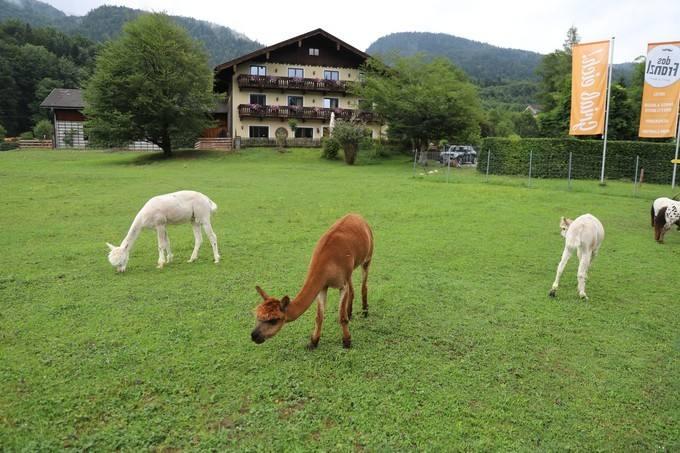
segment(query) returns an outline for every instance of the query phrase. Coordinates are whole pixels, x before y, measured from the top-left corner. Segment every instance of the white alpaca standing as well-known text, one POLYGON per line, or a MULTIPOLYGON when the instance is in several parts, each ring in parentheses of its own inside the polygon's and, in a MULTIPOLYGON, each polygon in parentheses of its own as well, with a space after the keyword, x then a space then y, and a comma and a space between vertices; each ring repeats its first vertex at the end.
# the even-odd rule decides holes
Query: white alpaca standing
POLYGON ((158 265, 159 269, 172 260, 173 256, 171 252, 166 228, 168 224, 192 223, 195 240, 195 245, 189 262, 196 261, 202 240, 201 227, 205 230, 211 244, 215 263, 219 262, 220 257, 218 250, 216 236, 212 229, 210 221, 211 214, 217 210, 217 205, 204 194, 193 191, 180 191, 157 196, 150 199, 137 214, 126 236, 118 247, 107 242, 110 252, 108 256, 109 262, 120 272, 125 272, 132 246, 143 229, 156 229, 158 238, 158 248, 159 252, 158 265))
POLYGON ((562 257, 557 269, 556 277, 550 292, 550 297, 555 297, 561 275, 574 250, 576 250, 579 260, 579 264, 577 276, 578 280, 578 290, 580 298, 587 299, 585 285, 587 274, 591 261, 597 253, 604 238, 604 229, 601 223, 597 218, 590 214, 584 214, 573 220, 562 217, 560 221, 561 234, 565 239, 565 247, 563 251, 562 257))

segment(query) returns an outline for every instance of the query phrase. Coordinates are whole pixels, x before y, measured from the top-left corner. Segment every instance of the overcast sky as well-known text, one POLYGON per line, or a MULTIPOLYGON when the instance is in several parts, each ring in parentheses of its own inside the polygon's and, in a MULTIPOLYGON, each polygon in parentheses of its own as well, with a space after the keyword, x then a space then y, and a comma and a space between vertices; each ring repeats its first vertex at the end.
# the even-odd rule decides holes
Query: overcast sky
POLYGON ((499 46, 531 50, 546 54, 561 46, 568 28, 573 24, 577 27, 583 42, 601 40, 616 36, 614 61, 618 63, 632 60, 646 53, 646 43, 680 39, 680 0, 554 0, 470 0, 456 1, 434 0, 375 2, 368 0, 321 1, 283 0, 234 1, 230 0, 215 1, 203 0, 179 1, 167 0, 45 0, 68 14, 82 15, 102 4, 112 4, 153 11, 164 11, 173 15, 189 16, 227 26, 264 44, 269 45, 320 27, 362 50, 384 34, 405 31, 442 32, 499 46))

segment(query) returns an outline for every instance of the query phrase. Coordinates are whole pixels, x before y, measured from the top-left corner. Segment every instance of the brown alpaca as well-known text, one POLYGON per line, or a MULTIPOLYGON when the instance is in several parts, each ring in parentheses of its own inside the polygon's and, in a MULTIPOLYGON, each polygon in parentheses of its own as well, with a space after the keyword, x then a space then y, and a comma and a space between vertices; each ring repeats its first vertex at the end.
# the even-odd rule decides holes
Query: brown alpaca
POLYGON ((285 323, 294 321, 305 312, 316 298, 317 302, 317 310, 315 327, 311 337, 309 348, 317 347, 321 334, 328 288, 340 289, 339 321, 343 332, 343 346, 348 349, 351 344, 351 337, 348 327, 349 320, 352 316, 352 307, 354 295, 351 276, 355 268, 362 266, 362 305, 364 316, 368 315, 367 292, 367 277, 373 251, 373 236, 370 227, 362 217, 356 214, 348 214, 337 221, 319 240, 313 252, 306 278, 298 295, 291 302, 288 296, 284 296, 281 300, 271 297, 258 286, 255 288, 264 300, 256 309, 257 324, 251 334, 251 338, 255 343, 260 344, 277 334, 285 323))

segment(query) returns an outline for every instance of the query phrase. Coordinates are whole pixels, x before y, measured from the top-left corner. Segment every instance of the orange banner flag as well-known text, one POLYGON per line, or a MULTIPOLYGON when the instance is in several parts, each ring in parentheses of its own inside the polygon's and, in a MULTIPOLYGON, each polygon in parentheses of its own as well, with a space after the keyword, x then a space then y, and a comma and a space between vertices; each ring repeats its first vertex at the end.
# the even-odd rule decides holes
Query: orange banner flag
POLYGON ((674 137, 676 133, 677 118, 680 98, 680 41, 661 43, 652 43, 648 44, 647 58, 645 64, 645 74, 639 133, 639 137, 650 138, 674 137))
POLYGON ((571 98, 570 135, 598 135, 604 132, 606 95, 607 87, 610 41, 600 41, 591 43, 575 44, 572 48, 572 93, 571 98))

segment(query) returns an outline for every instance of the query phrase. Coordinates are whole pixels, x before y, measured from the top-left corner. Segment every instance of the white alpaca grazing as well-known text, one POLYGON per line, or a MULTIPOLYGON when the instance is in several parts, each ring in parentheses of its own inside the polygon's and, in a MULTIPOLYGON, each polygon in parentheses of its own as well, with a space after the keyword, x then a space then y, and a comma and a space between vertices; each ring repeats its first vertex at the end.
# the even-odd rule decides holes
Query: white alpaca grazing
POLYGON ((565 239, 565 247, 563 251, 562 257, 557 269, 556 277, 550 292, 550 297, 555 297, 561 275, 574 250, 576 250, 579 260, 579 264, 577 276, 578 280, 578 290, 580 298, 587 299, 585 284, 587 276, 587 272, 592 260, 597 253, 604 238, 604 229, 601 223, 597 218, 590 214, 584 214, 573 220, 562 217, 560 221, 561 234, 565 239))
POLYGON ((219 262, 220 257, 218 250, 216 236, 212 229, 210 221, 211 214, 217 210, 217 205, 204 194, 193 191, 180 191, 157 196, 150 199, 137 214, 126 236, 118 247, 107 242, 110 252, 108 256, 109 262, 120 272, 125 272, 132 246, 143 229, 156 229, 158 238, 158 248, 159 252, 158 265, 159 269, 172 260, 173 256, 171 252, 166 228, 168 224, 192 223, 195 241, 195 245, 189 262, 196 261, 202 240, 201 227, 205 230, 211 244, 215 263, 219 262))

